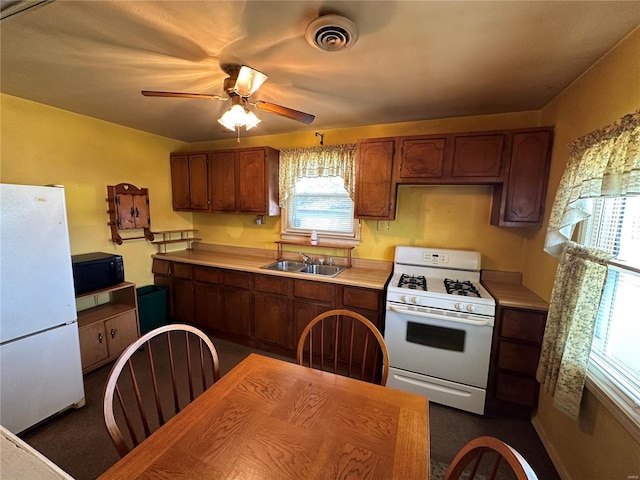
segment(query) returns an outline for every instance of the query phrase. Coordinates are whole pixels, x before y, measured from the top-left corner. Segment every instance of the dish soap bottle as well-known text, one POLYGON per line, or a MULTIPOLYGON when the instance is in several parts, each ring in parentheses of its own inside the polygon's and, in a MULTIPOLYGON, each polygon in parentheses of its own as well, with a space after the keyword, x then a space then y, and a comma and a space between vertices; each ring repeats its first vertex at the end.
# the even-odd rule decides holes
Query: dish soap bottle
POLYGON ((317 245, 318 243, 318 236, 316 231, 314 229, 311 234, 311 245, 317 245))

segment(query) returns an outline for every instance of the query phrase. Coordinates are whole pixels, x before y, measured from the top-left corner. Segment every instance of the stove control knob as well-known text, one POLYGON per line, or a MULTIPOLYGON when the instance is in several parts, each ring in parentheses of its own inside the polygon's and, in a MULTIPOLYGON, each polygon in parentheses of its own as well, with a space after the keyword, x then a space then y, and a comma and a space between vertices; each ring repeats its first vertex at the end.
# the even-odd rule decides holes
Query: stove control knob
POLYGON ((455 309, 457 310, 461 310, 462 308, 461 304, 460 303, 456 303, 455 305, 455 309))
POLYGON ((403 294, 400 298, 401 301, 405 303, 406 303, 407 299, 406 301, 406 296, 404 295, 403 294))
POLYGON ((415 297, 411 297, 411 301, 413 304, 417 304, 418 302, 416 297, 414 296, 415 297))
POLYGON ((469 304, 466 308, 468 312, 473 312, 475 311, 475 307, 473 305, 469 304))

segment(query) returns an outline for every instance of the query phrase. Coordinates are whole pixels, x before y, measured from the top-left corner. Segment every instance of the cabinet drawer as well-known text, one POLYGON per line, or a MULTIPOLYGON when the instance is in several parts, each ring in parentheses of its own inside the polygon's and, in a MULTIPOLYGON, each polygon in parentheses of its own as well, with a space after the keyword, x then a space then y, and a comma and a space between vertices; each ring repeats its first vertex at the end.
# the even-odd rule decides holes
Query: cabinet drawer
POLYGON ((198 281, 212 283, 219 283, 219 270, 215 268, 210 267, 194 266, 193 271, 194 279, 198 281))
POLYGON ((170 267, 171 265, 169 261, 162 260, 154 258, 152 264, 152 273, 157 274, 166 275, 170 275, 170 267))
POLYGON ((173 275, 177 277, 191 279, 192 277, 192 265, 183 263, 172 262, 172 271, 173 275))
POLYGON ((530 407, 536 407, 538 398, 538 384, 534 378, 522 377, 504 372, 499 372, 497 378, 495 392, 496 399, 530 407))
POLYGON ((294 280, 294 295, 297 297, 330 302, 332 298, 332 288, 331 284, 299 280, 294 280))
POLYGON ((498 366, 499 368, 530 375, 535 375, 539 357, 539 348, 535 346, 519 344, 506 341, 499 341, 499 347, 498 366))
POLYGON ((250 289, 251 283, 251 274, 249 273, 229 270, 223 270, 222 275, 224 285, 233 286, 240 288, 246 289, 250 289))
POLYGON ((377 311, 379 307, 380 292, 376 290, 345 286, 343 290, 343 305, 346 307, 357 307, 377 311))
POLYGON ((287 294, 287 278, 278 277, 267 275, 262 275, 256 274, 254 277, 254 289, 258 291, 283 295, 287 294))
POLYGON ((501 325, 500 336, 505 337, 532 342, 539 344, 542 342, 545 326, 546 314, 542 312, 527 311, 516 309, 503 309, 501 316, 501 325))

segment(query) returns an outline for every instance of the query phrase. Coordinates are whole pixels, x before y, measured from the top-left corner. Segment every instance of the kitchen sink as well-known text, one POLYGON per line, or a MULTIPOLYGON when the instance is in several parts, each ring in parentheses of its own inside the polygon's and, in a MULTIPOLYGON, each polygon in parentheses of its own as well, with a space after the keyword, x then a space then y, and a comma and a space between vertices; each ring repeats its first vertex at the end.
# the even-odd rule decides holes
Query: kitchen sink
POLYGON ((332 277, 335 276, 345 268, 341 266, 317 265, 315 264, 313 265, 308 265, 301 270, 301 273, 306 273, 319 275, 330 276, 332 277))
POLYGON ((302 262, 291 261, 287 260, 281 260, 262 267, 260 267, 264 269, 280 271, 297 272, 301 271, 307 265, 302 262))
POLYGON ((347 267, 343 266, 323 265, 308 265, 302 262, 290 261, 286 260, 282 260, 260 267, 264 269, 288 272, 300 273, 333 277, 337 275, 347 267))

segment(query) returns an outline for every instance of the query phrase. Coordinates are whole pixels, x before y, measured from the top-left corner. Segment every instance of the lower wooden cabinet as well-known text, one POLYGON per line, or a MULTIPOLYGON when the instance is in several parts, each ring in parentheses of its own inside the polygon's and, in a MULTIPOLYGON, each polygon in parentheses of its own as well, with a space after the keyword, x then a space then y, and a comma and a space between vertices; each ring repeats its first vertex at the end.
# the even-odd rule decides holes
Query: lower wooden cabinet
POLYGON ((504 413, 527 418, 531 416, 538 402, 539 385, 535 378, 546 321, 547 311, 542 311, 498 306, 494 334, 489 387, 488 409, 504 413))
POLYGON ((124 282, 116 286, 87 293, 77 297, 78 310, 78 322, 82 368, 85 373, 116 359, 125 349, 139 337, 139 325, 136 290, 133 283, 124 282), (92 303, 95 305, 83 308, 92 303))
MULTIPOLYGON (((299 337, 306 326, 318 314, 334 308, 346 308, 359 312, 369 319, 382 331, 383 291, 308 280, 180 263, 154 259, 155 284, 169 285, 171 292, 173 320, 193 324, 217 337, 294 358, 299 337)), ((332 355, 331 345, 326 345, 325 355, 332 355)), ((364 332, 357 330, 356 336, 364 332)))

